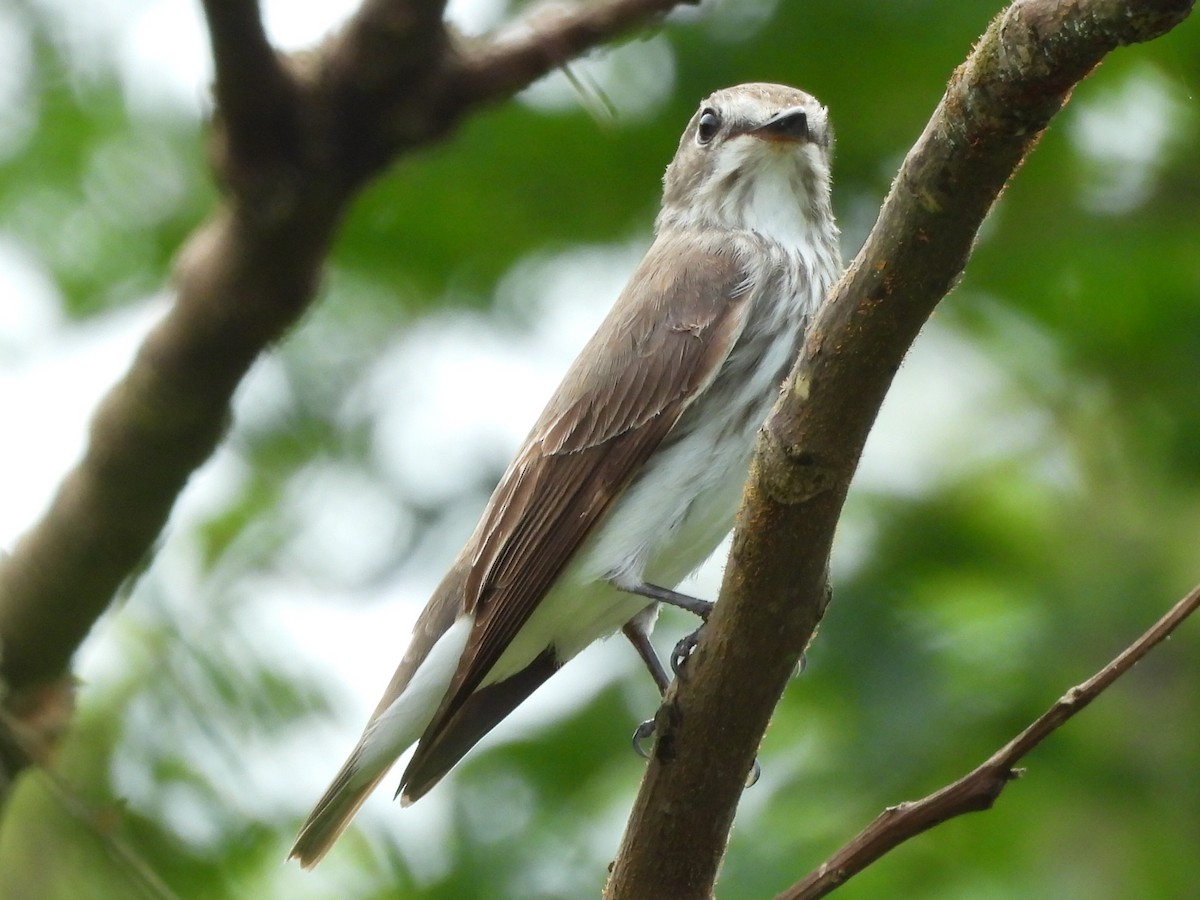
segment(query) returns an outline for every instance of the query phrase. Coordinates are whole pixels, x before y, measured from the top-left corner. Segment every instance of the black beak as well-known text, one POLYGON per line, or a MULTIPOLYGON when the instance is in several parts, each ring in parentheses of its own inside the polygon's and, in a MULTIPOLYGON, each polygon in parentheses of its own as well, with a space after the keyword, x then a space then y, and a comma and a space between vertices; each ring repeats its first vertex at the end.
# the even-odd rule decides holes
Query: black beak
POLYGON ((801 108, 793 108, 779 113, 751 133, 760 138, 773 141, 796 142, 808 141, 810 137, 806 112, 801 108))

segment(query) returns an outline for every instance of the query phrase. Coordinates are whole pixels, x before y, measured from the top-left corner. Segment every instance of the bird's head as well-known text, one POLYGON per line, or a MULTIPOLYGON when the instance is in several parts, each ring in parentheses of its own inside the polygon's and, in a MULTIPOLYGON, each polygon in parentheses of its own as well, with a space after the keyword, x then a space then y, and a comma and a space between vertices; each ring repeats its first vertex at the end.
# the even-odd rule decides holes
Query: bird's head
POLYGON ((809 94, 787 86, 753 82, 721 90, 705 99, 685 129, 675 156, 664 177, 664 196, 658 227, 709 227, 750 230, 784 241, 798 239, 814 227, 832 220, 829 198, 833 138, 825 107, 809 94))

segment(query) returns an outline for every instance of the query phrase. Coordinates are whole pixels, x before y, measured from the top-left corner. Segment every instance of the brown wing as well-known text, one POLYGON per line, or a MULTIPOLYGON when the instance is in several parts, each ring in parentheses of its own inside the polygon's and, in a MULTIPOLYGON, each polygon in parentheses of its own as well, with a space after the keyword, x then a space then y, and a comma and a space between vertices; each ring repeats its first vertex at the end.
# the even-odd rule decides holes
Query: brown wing
POLYGON ((540 656, 536 667, 545 673, 517 696, 508 697, 503 710, 481 709, 484 693, 476 690, 582 543, 676 422, 688 404, 714 377, 741 329, 747 304, 745 274, 729 250, 675 238, 656 241, 608 316, 568 372, 491 499, 469 547, 470 567, 464 578, 464 607, 475 614, 475 625, 447 695, 424 734, 404 776, 404 785, 436 781, 466 750, 553 671, 540 656))

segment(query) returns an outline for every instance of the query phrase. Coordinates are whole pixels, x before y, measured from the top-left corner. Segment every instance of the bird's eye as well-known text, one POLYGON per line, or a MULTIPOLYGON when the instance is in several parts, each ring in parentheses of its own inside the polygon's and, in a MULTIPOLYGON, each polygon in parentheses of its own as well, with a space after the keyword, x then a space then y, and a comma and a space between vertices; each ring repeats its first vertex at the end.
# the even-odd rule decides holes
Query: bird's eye
POLYGON ((704 110, 701 114, 698 124, 697 131, 697 142, 702 145, 707 144, 713 139, 720 127, 721 123, 720 117, 716 111, 710 108, 704 110))

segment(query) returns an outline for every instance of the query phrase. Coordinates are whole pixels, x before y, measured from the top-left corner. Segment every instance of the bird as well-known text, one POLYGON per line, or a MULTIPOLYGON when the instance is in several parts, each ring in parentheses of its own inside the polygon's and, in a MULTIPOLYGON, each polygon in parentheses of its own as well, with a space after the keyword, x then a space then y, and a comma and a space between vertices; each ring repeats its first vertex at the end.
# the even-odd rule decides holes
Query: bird
POLYGON ((593 641, 623 631, 664 691, 669 680, 648 638, 662 602, 705 615, 712 605, 674 589, 705 560, 732 528, 756 435, 802 345, 809 322, 841 270, 838 232, 831 201, 832 130, 825 106, 799 88, 749 82, 717 91, 702 101, 687 125, 665 176, 653 242, 610 311, 569 369, 501 478, 476 527, 416 621, 409 647, 353 750, 307 818, 289 854, 307 869, 319 862, 403 752, 415 744, 396 793, 404 806, 423 796, 485 735, 548 678, 593 641))

